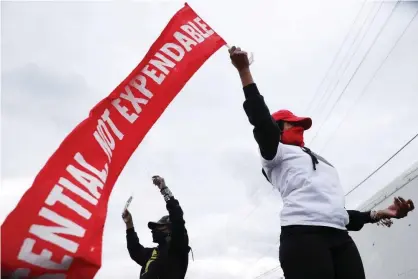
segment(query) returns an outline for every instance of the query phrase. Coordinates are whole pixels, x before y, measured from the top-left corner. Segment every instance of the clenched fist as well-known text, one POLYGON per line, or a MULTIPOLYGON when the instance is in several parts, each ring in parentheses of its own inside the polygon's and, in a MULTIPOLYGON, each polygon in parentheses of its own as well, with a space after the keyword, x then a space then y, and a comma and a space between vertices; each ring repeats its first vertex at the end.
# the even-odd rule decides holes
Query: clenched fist
POLYGON ((230 57, 232 63, 238 71, 241 71, 249 69, 250 64, 247 52, 241 50, 241 48, 233 46, 229 49, 230 57))
POLYGON ((152 177, 153 184, 157 186, 160 190, 166 188, 166 186, 164 178, 161 177, 157 175, 156 175, 152 177))

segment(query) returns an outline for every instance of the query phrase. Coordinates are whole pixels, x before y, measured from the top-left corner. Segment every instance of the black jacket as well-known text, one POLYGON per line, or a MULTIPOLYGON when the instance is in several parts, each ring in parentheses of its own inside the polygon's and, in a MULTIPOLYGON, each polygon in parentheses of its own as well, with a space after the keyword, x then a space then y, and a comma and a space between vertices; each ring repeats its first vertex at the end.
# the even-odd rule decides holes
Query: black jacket
MULTIPOLYGON (((270 112, 266 104, 255 83, 247 85, 243 88, 245 97, 245 100, 243 106, 250 123, 254 126, 253 131, 254 137, 259 147, 261 155, 264 159, 269 160, 273 159, 276 155, 281 136, 281 131, 277 123, 272 117, 270 112)), ((354 231, 358 231, 367 223, 374 223, 370 216, 370 211, 366 212, 361 212, 353 210, 347 210, 349 217, 349 224, 346 226, 347 230, 354 231)), ((321 158, 319 159, 323 160, 325 159, 321 158)))
POLYGON ((137 235, 133 227, 127 230, 127 247, 131 258, 137 263, 142 266, 140 275, 140 279, 184 279, 188 266, 188 254, 190 250, 189 244, 189 240, 183 217, 183 212, 177 200, 172 197, 168 200, 166 205, 172 225, 171 241, 165 245, 160 245, 154 248, 145 248, 140 243, 137 235))

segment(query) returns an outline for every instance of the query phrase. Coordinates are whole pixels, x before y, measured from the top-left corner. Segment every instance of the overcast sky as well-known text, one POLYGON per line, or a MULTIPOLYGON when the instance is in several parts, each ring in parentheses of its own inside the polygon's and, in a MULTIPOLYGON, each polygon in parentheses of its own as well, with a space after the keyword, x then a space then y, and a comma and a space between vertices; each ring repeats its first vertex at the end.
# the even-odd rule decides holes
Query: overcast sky
MULTIPOLYGON (((237 44, 254 53, 253 75, 271 110, 286 108, 298 114, 312 116, 314 123, 313 129, 307 133, 307 145, 337 166, 346 193, 360 182, 417 133, 418 105, 418 16, 411 24, 388 57, 393 46, 418 10, 418 3, 404 2, 395 7, 397 1, 375 2, 362 6, 362 1, 193 1, 189 4, 230 44, 237 44), (329 67, 343 44, 334 66, 329 67), (344 40, 358 14, 353 30, 344 40), (321 85, 328 68, 330 73, 321 85), (333 107, 342 92, 340 101, 333 107)), ((129 161, 114 188, 110 201, 104 235, 103 265, 96 278, 138 278, 140 267, 130 260, 126 247, 125 227, 120 215, 127 197, 134 192, 131 210, 138 233, 143 245, 151 245, 151 235, 146 226, 147 221, 160 218, 165 212, 165 202, 149 180, 154 173, 162 175, 183 207, 195 259, 189 263, 188 279, 250 279, 278 265, 278 238, 280 231, 279 213, 282 205, 279 193, 274 191, 261 174, 257 147, 242 107, 243 95, 238 75, 230 63, 226 48, 221 48, 194 76, 157 122, 129 161)), ((68 133, 88 115, 90 109, 113 90, 140 61, 173 14, 184 5, 182 1, 114 2, 25 2, 1 2, 1 53, 2 57, 1 118, 1 222, 14 207, 35 176, 68 133)), ((418 152, 418 140, 413 142, 378 173, 347 197, 347 208, 355 208, 414 163, 418 152)), ((278 271, 262 278, 276 278, 282 271, 278 271)))

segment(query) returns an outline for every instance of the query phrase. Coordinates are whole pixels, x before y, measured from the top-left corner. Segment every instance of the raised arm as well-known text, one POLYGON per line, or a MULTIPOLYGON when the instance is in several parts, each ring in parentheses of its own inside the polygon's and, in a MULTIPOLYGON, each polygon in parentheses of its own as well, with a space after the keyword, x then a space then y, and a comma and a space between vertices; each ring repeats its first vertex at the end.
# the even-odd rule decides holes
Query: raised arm
POLYGON ((277 123, 273 119, 268 108, 253 79, 249 66, 248 56, 246 52, 243 51, 239 48, 233 47, 229 50, 232 63, 238 70, 241 80, 245 97, 244 105, 244 109, 251 124, 254 127, 253 132, 256 142, 257 141, 262 157, 267 160, 271 160, 276 156, 278 145, 280 141, 281 131, 277 123))
POLYGON ((166 202, 166 207, 169 213, 169 217, 171 222, 171 248, 180 251, 189 252, 189 240, 186 228, 185 227, 185 221, 183 217, 183 211, 177 199, 175 199, 172 193, 168 187, 167 187, 163 178, 158 176, 154 176, 153 179, 154 184, 158 186, 166 202))
POLYGON ((122 217, 126 225, 126 232, 127 246, 129 254, 132 260, 133 260, 137 263, 142 266, 146 264, 147 260, 149 259, 151 255, 152 249, 146 248, 140 244, 139 239, 135 231, 131 215, 129 211, 126 209, 122 216, 122 217))

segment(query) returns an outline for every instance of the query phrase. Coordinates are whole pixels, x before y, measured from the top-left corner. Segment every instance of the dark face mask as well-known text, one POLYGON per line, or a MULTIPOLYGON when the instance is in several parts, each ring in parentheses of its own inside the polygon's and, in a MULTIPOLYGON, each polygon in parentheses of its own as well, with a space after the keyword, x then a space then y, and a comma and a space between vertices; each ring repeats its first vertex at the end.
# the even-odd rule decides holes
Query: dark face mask
POLYGON ((170 234, 166 232, 155 230, 153 230, 152 233, 153 242, 156 243, 160 244, 166 242, 166 239, 170 234))

